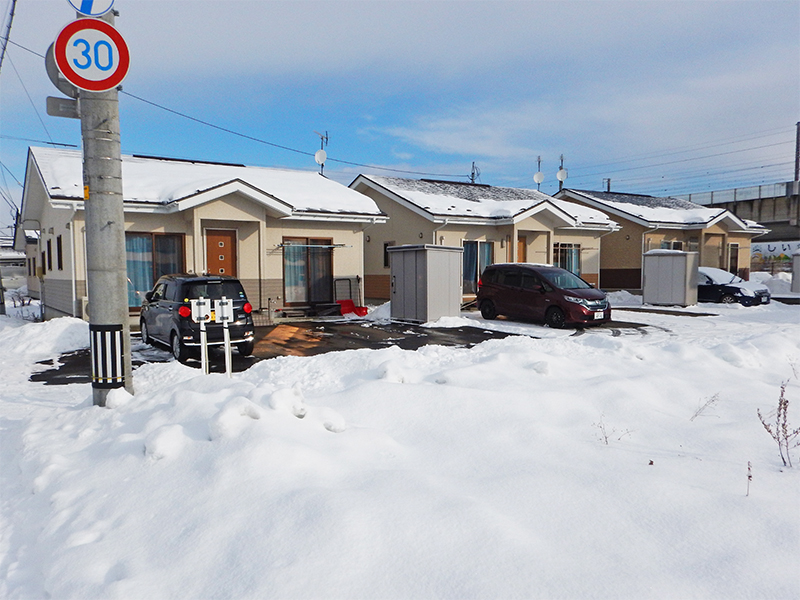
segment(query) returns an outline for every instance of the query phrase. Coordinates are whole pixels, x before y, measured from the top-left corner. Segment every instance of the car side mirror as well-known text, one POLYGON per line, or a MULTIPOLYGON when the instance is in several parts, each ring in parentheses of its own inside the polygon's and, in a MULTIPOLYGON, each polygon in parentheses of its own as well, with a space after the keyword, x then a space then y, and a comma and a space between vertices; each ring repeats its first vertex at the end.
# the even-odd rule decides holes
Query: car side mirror
POLYGON ((539 284, 534 284, 533 288, 532 289, 540 293, 544 293, 545 291, 545 289, 543 285, 539 284))
POLYGON ((145 299, 147 302, 151 302, 152 300, 153 293, 152 291, 148 291, 145 295, 145 299))

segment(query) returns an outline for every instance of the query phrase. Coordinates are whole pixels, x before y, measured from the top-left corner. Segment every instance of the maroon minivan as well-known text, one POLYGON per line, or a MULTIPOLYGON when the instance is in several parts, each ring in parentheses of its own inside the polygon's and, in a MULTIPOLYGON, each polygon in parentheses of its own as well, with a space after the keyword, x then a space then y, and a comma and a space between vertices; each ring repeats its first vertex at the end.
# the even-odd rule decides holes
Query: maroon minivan
POLYGON ((500 315, 543 321, 552 328, 561 328, 568 324, 597 324, 611 321, 611 308, 605 293, 591 285, 573 273, 559 267, 526 263, 502 263, 488 266, 480 278, 477 299, 478 306, 484 319, 493 319, 500 315))

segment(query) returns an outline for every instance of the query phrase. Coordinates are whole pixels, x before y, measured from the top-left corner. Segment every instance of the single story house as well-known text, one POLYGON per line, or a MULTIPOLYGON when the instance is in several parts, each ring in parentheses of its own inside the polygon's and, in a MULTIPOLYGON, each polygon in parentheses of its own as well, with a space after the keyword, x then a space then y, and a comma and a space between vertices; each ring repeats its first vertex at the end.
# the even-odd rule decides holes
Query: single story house
MULTIPOLYGON (((129 307, 135 316, 144 296, 160 275, 179 272, 225 274, 240 278, 255 309, 294 307, 305 309, 342 299, 360 299, 363 270, 363 229, 387 221, 375 203, 369 198, 312 171, 298 171, 150 157, 122 155, 122 164, 129 307)), ((82 316, 86 293, 85 226, 81 151, 30 147, 15 247, 26 252, 29 293, 43 301, 45 318, 63 315, 82 316), (36 229, 40 235, 26 240, 25 229, 36 229)))
POLYGON ((551 197, 534 190, 425 179, 419 180, 361 174, 350 184, 350 188, 372 199, 389 219, 370 226, 365 232, 365 294, 367 298, 384 299, 390 298, 389 247, 410 244, 428 244, 463 247, 463 295, 468 298, 476 293, 478 279, 486 266, 495 262, 533 262, 559 265, 579 275, 591 283, 598 284, 600 263, 600 238, 617 230, 617 224, 603 212, 551 197))
POLYGON ((702 206, 683 199, 611 192, 588 191, 565 188, 556 194, 557 198, 599 210, 620 223, 622 228, 603 239, 603 252, 600 262, 600 286, 606 289, 640 289, 642 285, 642 255, 651 249, 666 249, 699 252, 699 265, 727 270, 745 279, 749 278, 751 240, 770 231, 756 222, 742 219, 723 208, 702 206))

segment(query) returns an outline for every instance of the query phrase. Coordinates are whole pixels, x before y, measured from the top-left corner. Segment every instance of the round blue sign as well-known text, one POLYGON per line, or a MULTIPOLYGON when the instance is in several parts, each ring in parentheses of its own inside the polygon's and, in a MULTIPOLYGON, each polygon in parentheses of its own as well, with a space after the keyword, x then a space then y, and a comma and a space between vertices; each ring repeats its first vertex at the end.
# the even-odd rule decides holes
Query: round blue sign
POLYGON ((68 0, 71 5, 80 13, 87 16, 98 17, 111 10, 114 0, 68 0))

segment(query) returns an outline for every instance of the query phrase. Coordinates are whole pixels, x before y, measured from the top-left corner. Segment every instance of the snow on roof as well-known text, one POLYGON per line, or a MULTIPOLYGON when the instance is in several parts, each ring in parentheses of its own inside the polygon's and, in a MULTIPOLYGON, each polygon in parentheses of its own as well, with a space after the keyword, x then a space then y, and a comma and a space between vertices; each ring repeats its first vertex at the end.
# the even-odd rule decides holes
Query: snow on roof
POLYGON ((512 218, 540 204, 548 202, 574 219, 577 225, 611 226, 616 225, 607 215, 597 210, 554 198, 536 190, 518 188, 498 187, 468 183, 410 179, 369 175, 361 175, 432 214, 439 217, 464 217, 496 219, 512 218))
MULTIPOLYGON (((371 199, 313 171, 305 171, 190 161, 123 155, 122 164, 124 201, 165 205, 233 181, 241 181, 301 212, 315 212, 369 214, 381 214, 377 206, 371 199)), ((81 151, 47 148, 30 148, 51 197, 83 200, 82 157, 81 151)))
POLYGON ((684 225, 709 223, 727 211, 721 208, 715 209, 702 206, 683 199, 670 197, 658 197, 634 194, 577 190, 572 189, 567 191, 594 201, 613 210, 630 215, 651 223, 671 223, 684 225))

